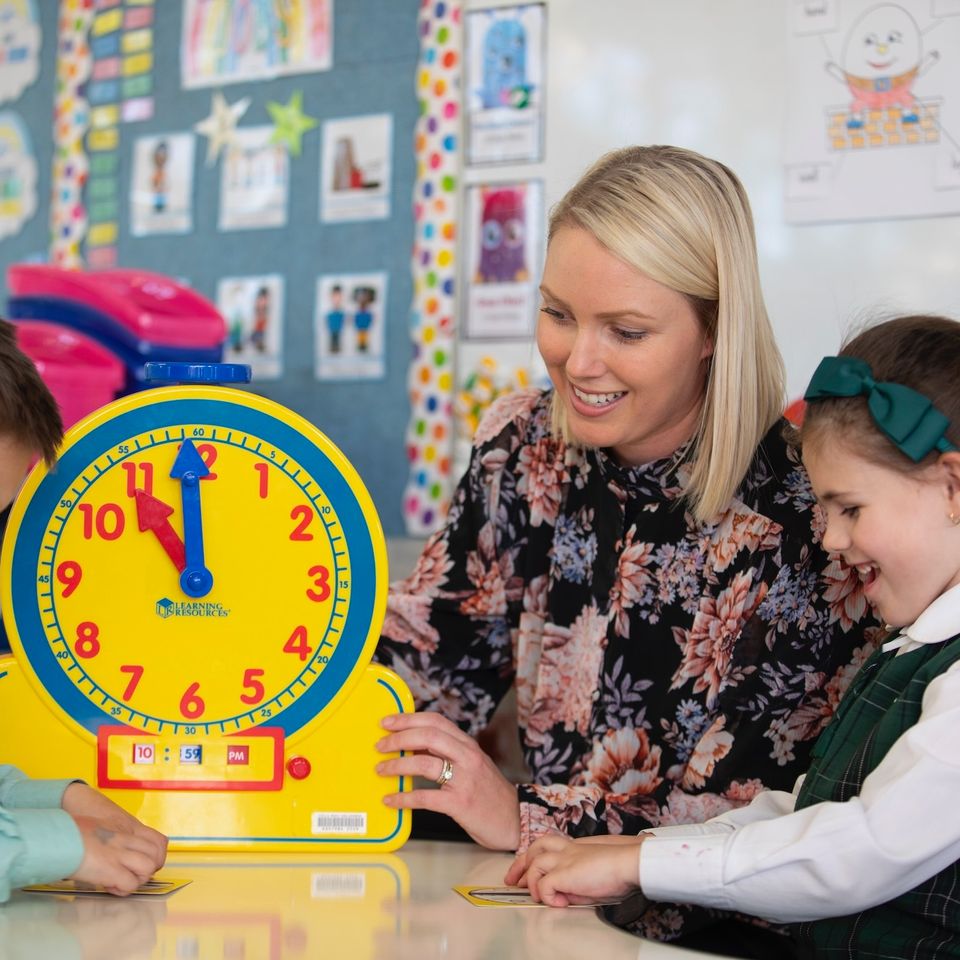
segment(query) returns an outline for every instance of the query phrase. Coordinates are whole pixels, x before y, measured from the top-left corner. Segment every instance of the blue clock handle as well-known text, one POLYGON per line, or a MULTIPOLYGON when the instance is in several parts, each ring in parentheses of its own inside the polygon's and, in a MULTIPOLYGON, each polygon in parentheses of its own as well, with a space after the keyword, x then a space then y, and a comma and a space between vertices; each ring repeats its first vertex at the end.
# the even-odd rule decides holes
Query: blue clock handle
POLYGON ((207 595, 213 587, 213 577, 204 562, 203 532, 200 487, 200 479, 209 474, 209 470, 192 441, 186 438, 182 444, 172 467, 170 476, 180 481, 184 532, 185 565, 180 577, 181 588, 188 596, 199 598, 207 595))

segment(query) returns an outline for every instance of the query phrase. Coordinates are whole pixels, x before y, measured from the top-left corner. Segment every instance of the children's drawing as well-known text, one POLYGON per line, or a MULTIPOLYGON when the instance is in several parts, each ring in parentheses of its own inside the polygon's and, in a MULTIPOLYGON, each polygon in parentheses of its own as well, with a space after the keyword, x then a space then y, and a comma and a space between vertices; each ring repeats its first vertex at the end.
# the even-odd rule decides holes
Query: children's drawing
POLYGON ((527 81, 526 70, 526 30, 520 19, 500 19, 489 24, 483 42, 483 83, 480 93, 484 108, 488 109, 504 106, 525 106, 528 101, 531 88, 527 81))
POLYGON ((541 180, 532 180, 491 185, 469 185, 465 192, 466 224, 466 318, 464 330, 465 339, 528 339, 532 333, 537 301, 535 278, 539 271, 544 227, 541 180))
POLYGON ((919 121, 921 107, 918 103, 912 89, 916 79, 928 70, 940 57, 937 51, 923 53, 923 39, 917 23, 907 10, 897 4, 886 3, 869 9, 852 25, 844 39, 841 64, 828 62, 827 71, 847 86, 851 100, 846 120, 847 129, 861 130, 870 119, 869 112, 880 112, 884 120, 899 119, 901 124, 914 124, 919 121))
POLYGON ((479 261, 475 278, 476 283, 505 282, 522 282, 529 277, 525 252, 526 229, 525 188, 521 186, 482 190, 483 204, 479 261))
POLYGON ((877 3, 873 0, 837 0, 822 4, 797 3, 792 6, 788 50, 787 109, 784 206, 788 221, 801 222, 935 215, 960 212, 960 97, 952 92, 960 87, 960 10, 945 10, 922 0, 877 3))
POLYGON ((542 158, 545 12, 542 2, 515 6, 471 10, 466 14, 467 156, 470 163, 535 162, 542 158))
POLYGON ((153 209, 155 213, 162 213, 166 210, 168 194, 167 164, 169 157, 169 148, 165 140, 158 140, 154 146, 152 154, 152 171, 150 180, 153 199, 153 209))
POLYGON ((184 0, 181 48, 182 84, 188 88, 275 77, 329 69, 332 64, 332 30, 333 0, 184 0))

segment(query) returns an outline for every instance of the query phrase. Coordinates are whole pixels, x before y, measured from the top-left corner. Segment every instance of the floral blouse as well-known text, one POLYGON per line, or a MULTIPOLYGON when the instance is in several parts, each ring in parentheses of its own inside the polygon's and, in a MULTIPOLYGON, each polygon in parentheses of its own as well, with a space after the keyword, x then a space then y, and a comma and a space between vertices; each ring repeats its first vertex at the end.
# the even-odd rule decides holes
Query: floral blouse
MULTIPOLYGON (((880 638, 855 574, 817 547, 823 524, 797 453, 784 439, 782 422, 766 434, 743 483, 726 510, 709 524, 698 524, 682 506, 683 454, 639 466, 621 467, 607 452, 566 445, 549 434, 549 392, 527 390, 509 395, 492 406, 477 431, 468 470, 455 492, 445 527, 429 540, 411 576, 392 585, 377 658, 397 671, 411 686, 418 708, 439 711, 473 735, 481 731, 510 685, 516 684, 521 745, 534 782, 520 786, 522 849, 539 833, 556 828, 575 836, 638 832, 650 826, 700 821, 747 802, 762 788, 791 789, 846 685, 880 638)), ((671 930, 647 930, 648 935, 671 936, 671 930)))

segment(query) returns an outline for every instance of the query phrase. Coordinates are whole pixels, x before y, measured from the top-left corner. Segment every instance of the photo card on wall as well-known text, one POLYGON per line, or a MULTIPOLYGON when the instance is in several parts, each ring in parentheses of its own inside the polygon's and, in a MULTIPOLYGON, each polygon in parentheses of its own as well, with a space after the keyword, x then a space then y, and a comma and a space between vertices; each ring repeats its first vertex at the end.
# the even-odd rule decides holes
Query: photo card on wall
POLYGON ((135 237, 155 234, 188 233, 193 229, 192 213, 195 137, 193 133, 173 133, 138 137, 134 143, 133 156, 133 168, 130 190, 130 230, 135 237))
POLYGON ((388 275, 384 272, 329 274, 318 277, 314 328, 315 336, 315 375, 318 380, 376 379, 385 376, 385 326, 388 275))
POLYGON ((228 333, 224 351, 224 362, 250 364, 253 380, 279 379, 283 373, 284 278, 278 274, 221 277, 217 289, 217 306, 226 321, 228 333))
POLYGON ((287 219, 290 173, 290 162, 287 148, 280 144, 270 142, 273 129, 270 125, 236 129, 234 140, 225 152, 221 168, 219 226, 220 231, 286 226, 287 219))
POLYGON ((387 113, 326 121, 323 126, 323 143, 321 167, 321 200, 320 219, 324 222, 355 221, 390 217, 392 165, 393 116, 387 113))

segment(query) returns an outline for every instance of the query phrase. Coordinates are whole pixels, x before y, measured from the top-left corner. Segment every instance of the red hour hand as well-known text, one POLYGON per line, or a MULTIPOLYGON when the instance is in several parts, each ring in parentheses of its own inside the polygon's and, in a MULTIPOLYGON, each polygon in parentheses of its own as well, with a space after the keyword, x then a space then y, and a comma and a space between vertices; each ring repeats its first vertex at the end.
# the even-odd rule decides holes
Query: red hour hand
POLYGON ((185 547, 183 541, 173 528, 168 519, 173 512, 173 508, 141 489, 135 489, 135 496, 138 526, 141 532, 152 531, 179 572, 185 569, 185 547))

